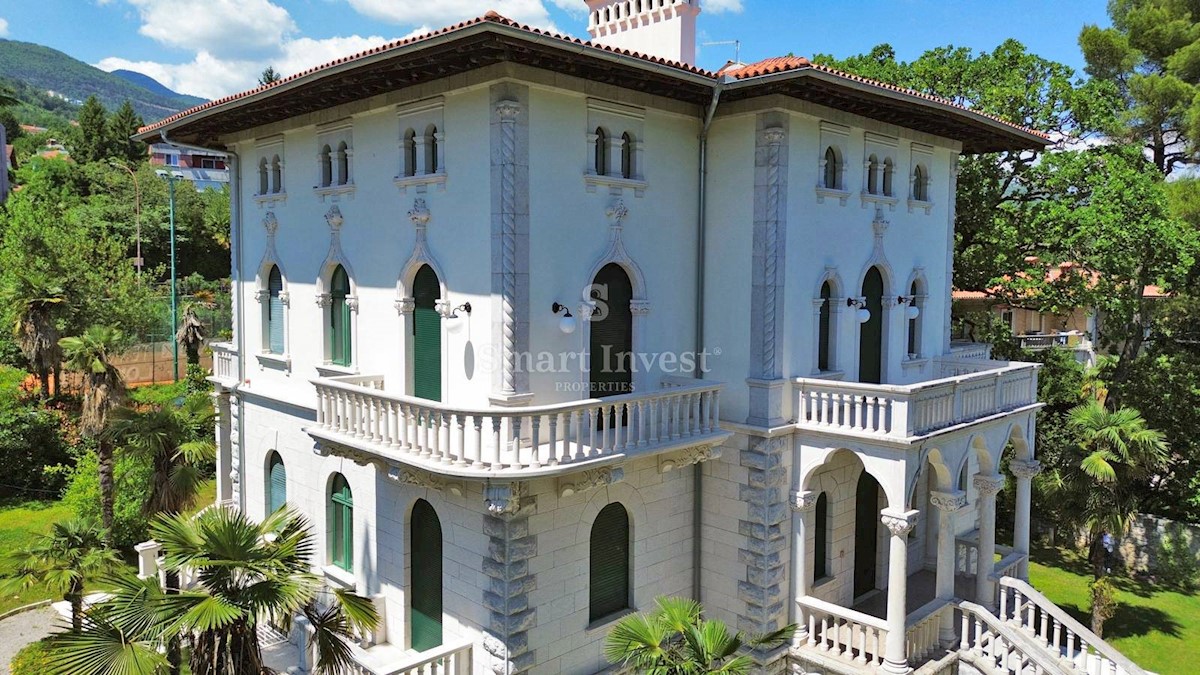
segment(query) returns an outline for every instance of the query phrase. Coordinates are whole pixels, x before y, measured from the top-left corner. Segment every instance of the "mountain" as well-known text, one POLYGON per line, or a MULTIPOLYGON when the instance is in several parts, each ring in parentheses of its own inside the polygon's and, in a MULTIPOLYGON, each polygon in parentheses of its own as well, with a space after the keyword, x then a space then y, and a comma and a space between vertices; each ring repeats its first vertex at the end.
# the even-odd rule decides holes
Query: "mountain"
POLYGON ((147 123, 152 122, 203 102, 200 98, 177 94, 144 75, 145 81, 135 81, 113 73, 108 73, 46 46, 12 40, 0 39, 0 71, 5 77, 18 80, 78 104, 93 94, 111 111, 119 107, 127 98, 147 123))
POLYGON ((188 108, 202 103, 206 100, 198 97, 180 94, 170 89, 153 78, 140 72, 120 69, 111 71, 110 73, 149 91, 166 97, 189 102, 188 108))

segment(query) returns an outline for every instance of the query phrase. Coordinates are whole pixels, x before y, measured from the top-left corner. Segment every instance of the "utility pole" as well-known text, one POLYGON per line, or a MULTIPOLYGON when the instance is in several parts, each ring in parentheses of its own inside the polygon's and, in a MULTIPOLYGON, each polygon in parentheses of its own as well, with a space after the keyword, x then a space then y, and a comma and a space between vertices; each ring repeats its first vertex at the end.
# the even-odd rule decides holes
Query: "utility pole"
POLYGON ((158 175, 166 178, 169 185, 169 225, 170 259, 171 331, 169 338, 172 344, 173 364, 173 381, 177 383, 179 379, 178 370, 179 361, 178 344, 175 333, 178 329, 178 310, 176 259, 175 209, 176 205, 175 192, 175 172, 159 170, 158 175))

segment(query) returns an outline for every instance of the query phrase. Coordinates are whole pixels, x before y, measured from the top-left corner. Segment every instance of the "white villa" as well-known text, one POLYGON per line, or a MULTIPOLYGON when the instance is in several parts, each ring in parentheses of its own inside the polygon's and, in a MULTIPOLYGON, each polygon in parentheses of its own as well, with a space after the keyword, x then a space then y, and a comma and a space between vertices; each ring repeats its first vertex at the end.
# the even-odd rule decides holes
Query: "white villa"
POLYGON ((1044 135, 945 101, 787 57, 710 72, 693 66, 698 0, 588 0, 590 42, 547 33, 493 14, 387 45, 170 117, 139 132, 142 140, 228 153, 231 174, 234 340, 214 346, 219 496, 256 519, 286 503, 309 516, 323 545, 313 563, 330 583, 374 598, 384 622, 355 649, 360 673, 593 673, 607 670, 602 642, 617 619, 666 595, 698 597, 709 615, 752 634, 797 624, 791 645, 751 654, 763 673, 1139 673, 1143 672, 1027 585, 1030 484, 1036 474, 1037 365, 990 360, 987 345, 950 343, 950 308, 957 162, 961 154, 1041 147, 1044 135), (1016 493, 1012 541, 997 537, 996 497, 1004 489, 1016 493))

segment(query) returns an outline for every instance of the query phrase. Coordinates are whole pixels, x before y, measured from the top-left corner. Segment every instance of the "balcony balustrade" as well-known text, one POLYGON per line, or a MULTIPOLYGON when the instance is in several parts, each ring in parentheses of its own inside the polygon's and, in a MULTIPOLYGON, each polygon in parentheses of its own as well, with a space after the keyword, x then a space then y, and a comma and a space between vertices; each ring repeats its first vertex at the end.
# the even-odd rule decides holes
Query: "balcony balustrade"
POLYGON ((936 361, 940 379, 905 385, 874 384, 803 378, 794 379, 798 427, 811 430, 874 438, 908 439, 1035 404, 1037 400, 1037 365, 1028 363, 947 358, 936 361))
POLYGON ((314 379, 317 396, 317 424, 305 430, 318 440, 367 452, 384 461, 396 461, 443 474, 465 477, 528 477, 566 473, 636 455, 654 454, 696 446, 716 446, 731 435, 719 426, 721 384, 685 378, 666 378, 661 389, 618 396, 535 406, 471 409, 387 392, 383 376, 348 376, 314 379))
POLYGON ((210 343, 209 347, 213 355, 213 371, 209 380, 217 384, 228 388, 236 385, 239 381, 238 366, 238 360, 239 356, 236 347, 231 343, 210 343))

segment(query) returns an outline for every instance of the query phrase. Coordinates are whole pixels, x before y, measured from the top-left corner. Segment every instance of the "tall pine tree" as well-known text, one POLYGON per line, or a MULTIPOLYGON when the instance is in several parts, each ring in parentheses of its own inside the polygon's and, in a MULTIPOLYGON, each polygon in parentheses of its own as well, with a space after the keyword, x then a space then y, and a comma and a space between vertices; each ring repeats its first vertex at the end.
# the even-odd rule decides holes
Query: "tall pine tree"
POLYGON ((108 112, 94 95, 88 98, 80 109, 78 116, 78 125, 75 143, 71 149, 73 157, 80 163, 98 161, 108 156, 108 150, 111 138, 107 122, 108 112))
POLYGON ((142 143, 132 140, 131 136, 143 125, 143 120, 135 111, 129 100, 125 100, 117 110, 109 119, 107 124, 109 137, 107 150, 112 157, 133 163, 137 162, 145 158, 147 154, 146 146, 142 143))

